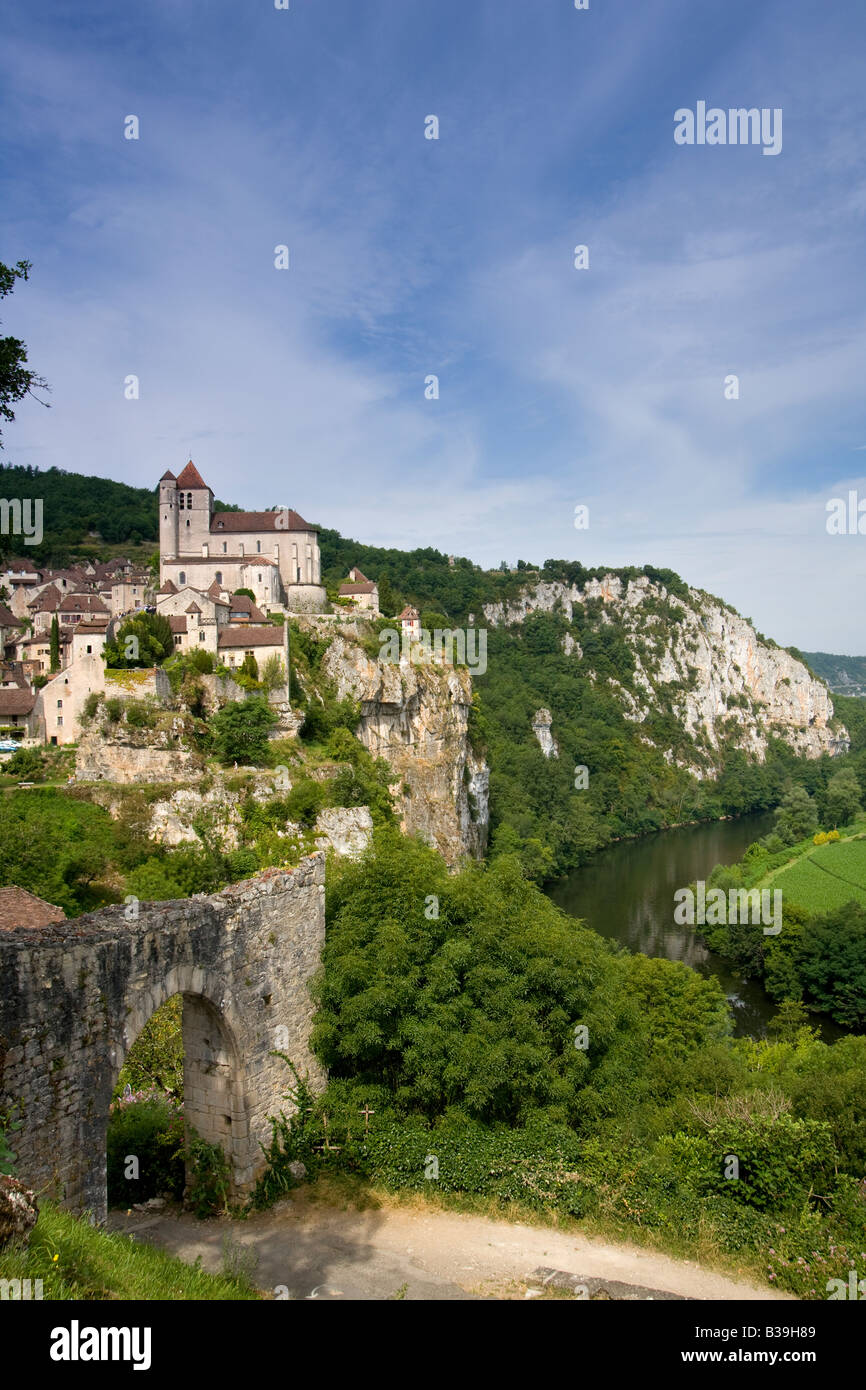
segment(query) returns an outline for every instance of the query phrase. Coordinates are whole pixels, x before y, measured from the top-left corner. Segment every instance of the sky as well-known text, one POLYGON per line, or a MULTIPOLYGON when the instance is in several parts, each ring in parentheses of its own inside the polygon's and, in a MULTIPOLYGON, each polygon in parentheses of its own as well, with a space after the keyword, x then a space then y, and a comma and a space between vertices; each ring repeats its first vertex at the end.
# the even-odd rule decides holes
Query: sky
POLYGON ((568 0, 314 0, 152 0, 128 6, 113 0, 45 0, 6 11, 0 59, 0 262, 32 261, 31 279, 0 306, 3 330, 27 341, 31 365, 50 382, 50 410, 28 398, 4 431, 4 462, 83 471, 147 487, 191 457, 218 497, 250 509, 281 505, 370 545, 434 547, 491 566, 566 557, 590 565, 657 565, 725 599, 781 644, 848 654, 865 653, 866 534, 827 534, 827 504, 854 491, 866 510, 866 183, 864 179, 866 8, 861 1, 592 0, 580 11, 568 0), (782 111, 780 152, 766 155, 761 144, 677 144, 675 113, 698 106, 782 111), (588 507, 588 527, 575 528, 575 507, 588 507), (575 267, 575 246, 587 246, 587 267, 575 267))

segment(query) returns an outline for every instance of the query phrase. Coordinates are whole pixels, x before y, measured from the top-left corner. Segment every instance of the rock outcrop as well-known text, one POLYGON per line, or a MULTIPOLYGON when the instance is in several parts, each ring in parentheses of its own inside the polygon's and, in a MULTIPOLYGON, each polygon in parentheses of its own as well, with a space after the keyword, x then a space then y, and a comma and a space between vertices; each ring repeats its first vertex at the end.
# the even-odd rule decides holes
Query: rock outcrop
POLYGON ((473 696, 470 671, 440 661, 417 664, 405 658, 393 663, 369 657, 362 647, 338 634, 331 644, 322 662, 323 673, 334 685, 339 699, 351 698, 361 704, 361 720, 356 734, 372 756, 384 758, 394 770, 394 791, 403 829, 435 846, 452 867, 466 856, 481 856, 486 845, 488 822, 488 770, 485 761, 474 753, 469 740, 469 713, 473 696))
POLYGON ((533 716, 532 727, 542 752, 546 758, 554 757, 558 759, 559 753, 558 745, 552 734, 552 715, 548 709, 542 708, 533 716))
POLYGON ((12 1241, 25 1244, 38 1219, 38 1211, 35 1194, 19 1180, 10 1176, 0 1175, 0 1248, 12 1241))
POLYGON ((751 624, 715 598, 690 587, 687 599, 642 575, 625 581, 613 573, 578 586, 543 581, 525 590, 512 602, 484 605, 485 618, 493 625, 516 625, 535 612, 561 613, 573 627, 562 647, 575 661, 586 660, 588 677, 594 679, 589 657, 584 658, 580 639, 593 625, 618 623, 635 663, 631 687, 611 678, 608 683, 621 704, 624 718, 640 723, 659 710, 670 710, 694 742, 694 757, 679 762, 700 776, 712 775, 722 745, 736 747, 763 762, 772 735, 782 739, 799 754, 813 758, 843 749, 847 732, 835 723, 832 701, 826 685, 811 675, 804 664, 789 652, 762 638, 751 624))

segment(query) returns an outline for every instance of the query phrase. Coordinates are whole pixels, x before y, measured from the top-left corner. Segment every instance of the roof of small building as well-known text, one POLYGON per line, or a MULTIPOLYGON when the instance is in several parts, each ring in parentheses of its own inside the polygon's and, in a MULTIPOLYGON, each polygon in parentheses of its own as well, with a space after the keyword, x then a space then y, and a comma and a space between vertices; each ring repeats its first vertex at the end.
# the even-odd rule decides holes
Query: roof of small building
POLYGON ((18 619, 6 605, 0 602, 0 627, 20 626, 22 620, 18 619))
POLYGON ((48 902, 15 885, 0 887, 0 929, 9 930, 22 926, 37 928, 66 920, 63 909, 48 902))
POLYGON ((59 611, 63 613, 75 612, 102 613, 108 614, 109 610, 97 594, 74 594, 68 596, 60 602, 59 611))
POLYGON ((193 602, 186 608, 185 612, 189 614, 190 613, 201 613, 201 609, 199 605, 193 602))
POLYGON ((160 479, 160 482, 165 481, 177 481, 175 476, 170 470, 166 470, 160 479))
MULTIPOLYGON (((75 626, 75 631, 76 635, 83 633, 90 634, 106 635, 108 626, 108 618, 106 614, 104 621, 99 621, 100 615, 96 614, 93 620, 85 620, 75 626)), ((72 640, 68 634, 64 634, 65 641, 72 640)))
POLYGON ((172 633, 185 633, 187 630, 187 619, 183 616, 178 616, 170 615, 168 620, 172 633))
POLYGON ((61 592, 52 584, 41 591, 37 597, 29 602, 27 606, 35 613, 56 611, 62 600, 61 592))
POLYGON ((408 604, 397 617, 401 620, 417 620, 419 616, 418 610, 408 604))
POLYGON ((170 579, 166 579, 166 580, 157 592, 159 596, 178 593, 178 589, 170 579))
POLYGON ((182 471, 177 480, 178 487, 182 489, 186 488, 193 489, 209 489, 191 459, 182 471))
POLYGON ((294 509, 280 509, 276 511, 250 512, 235 512, 223 511, 215 512, 211 518, 210 532, 254 533, 264 531, 285 533, 295 531, 317 531, 319 527, 306 522, 294 509), (278 518, 283 518, 282 524, 278 524, 278 518))
POLYGON ((256 626, 245 624, 224 627, 220 632, 218 642, 219 648, 244 648, 256 646, 268 646, 283 647, 284 643, 283 630, 277 625, 256 626))
POLYGON ((233 595, 230 600, 230 621, 234 620, 236 616, 243 615, 245 620, 253 622, 266 623, 266 614, 258 608, 248 595, 233 595))
POLYGON ((377 586, 372 582, 366 581, 357 583, 345 583, 340 585, 339 592, 340 596, 349 596, 361 594, 371 594, 377 591, 377 586))
POLYGON ((4 688, 0 685, 0 717, 15 715, 25 715, 31 713, 36 701, 36 693, 31 689, 27 689, 16 686, 4 688))

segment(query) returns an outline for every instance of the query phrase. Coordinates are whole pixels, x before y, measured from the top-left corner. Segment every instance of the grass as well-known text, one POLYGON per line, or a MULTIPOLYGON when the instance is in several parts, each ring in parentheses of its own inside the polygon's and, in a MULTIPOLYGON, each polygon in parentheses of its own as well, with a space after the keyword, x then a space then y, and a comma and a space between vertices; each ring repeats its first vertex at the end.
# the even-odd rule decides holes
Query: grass
POLYGON ((811 912, 828 912, 853 900, 866 907, 866 838, 849 838, 819 846, 809 846, 795 862, 778 870, 759 885, 772 881, 772 886, 781 890, 785 898, 811 912))
POLYGON ((42 1279, 44 1300, 105 1300, 188 1301, 254 1300, 262 1297, 244 1275, 211 1275, 168 1254, 120 1234, 109 1234, 47 1203, 43 1206, 27 1247, 6 1246, 0 1252, 0 1279, 42 1279))

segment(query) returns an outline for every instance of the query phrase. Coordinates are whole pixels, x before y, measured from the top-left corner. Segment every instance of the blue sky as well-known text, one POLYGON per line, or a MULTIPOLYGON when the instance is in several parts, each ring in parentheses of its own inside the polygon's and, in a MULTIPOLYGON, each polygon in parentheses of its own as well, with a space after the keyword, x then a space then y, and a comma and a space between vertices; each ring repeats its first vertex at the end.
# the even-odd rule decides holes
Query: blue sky
POLYGON ((219 497, 251 507, 282 504, 371 544, 435 546, 489 564, 570 556, 593 564, 658 564, 723 597, 783 644, 864 653, 866 535, 828 536, 825 503, 855 487, 866 500, 864 169, 866 11, 861 1, 709 4, 702 0, 593 0, 584 12, 565 0, 295 0, 282 12, 269 0, 152 0, 139 5, 46 2, 6 15, 0 62, 2 261, 33 260, 32 280, 3 305, 4 330, 23 337, 52 390, 50 411, 28 400, 4 433, 6 461, 81 470, 147 486, 191 456, 219 497), (754 146, 676 146, 673 112, 697 104, 783 109, 783 151, 772 158, 754 146), (290 270, 274 269, 274 246, 289 245, 290 270), (589 505, 589 530, 573 528, 575 504, 589 505), (124 117, 139 116, 140 140, 123 139, 124 117), (575 244, 589 246, 589 270, 573 268, 575 244), (123 398, 127 375, 139 376, 140 399, 123 398), (739 376, 739 400, 725 400, 724 378, 739 376), (424 399, 427 375, 439 376, 439 400, 424 399), (424 139, 426 116, 439 117, 439 140, 424 139))

